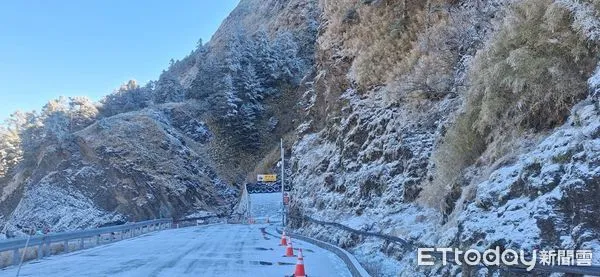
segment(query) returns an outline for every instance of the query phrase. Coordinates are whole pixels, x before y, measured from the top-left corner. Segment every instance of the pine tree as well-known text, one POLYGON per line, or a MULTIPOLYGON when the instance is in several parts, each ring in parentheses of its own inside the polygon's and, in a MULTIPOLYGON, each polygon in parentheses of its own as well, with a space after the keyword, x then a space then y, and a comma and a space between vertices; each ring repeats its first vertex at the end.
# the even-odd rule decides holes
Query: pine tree
POLYGON ((103 116, 112 116, 121 113, 133 111, 142 109, 150 105, 152 98, 152 93, 151 84, 143 87, 140 87, 135 80, 131 80, 124 84, 111 94, 105 97, 100 101, 101 105, 100 111, 103 116))
POLYGON ((293 35, 287 31, 282 33, 278 34, 272 44, 272 47, 275 54, 276 66, 277 70, 273 74, 275 79, 294 84, 298 83, 301 77, 299 73, 303 71, 303 61, 298 56, 299 48, 293 35))
POLYGON ((41 117, 43 128, 43 136, 46 142, 56 142, 60 143, 66 140, 70 134, 70 119, 68 102, 66 98, 62 97, 50 101, 42 108, 41 117))
POLYGON ((86 127, 93 123, 98 115, 99 111, 95 103, 92 102, 89 98, 85 97, 70 97, 69 100, 69 115, 71 123, 70 123, 72 131, 76 131, 86 127))
POLYGON ((21 147, 21 142, 20 137, 16 129, 11 129, 5 126, 0 126, 0 178, 1 178, 7 175, 11 169, 15 167, 22 159, 23 153, 21 147))
POLYGON ((169 73, 163 73, 158 82, 157 81, 155 87, 152 91, 152 99, 155 104, 158 104, 170 102, 180 102, 185 100, 185 90, 178 80, 173 76, 169 73))

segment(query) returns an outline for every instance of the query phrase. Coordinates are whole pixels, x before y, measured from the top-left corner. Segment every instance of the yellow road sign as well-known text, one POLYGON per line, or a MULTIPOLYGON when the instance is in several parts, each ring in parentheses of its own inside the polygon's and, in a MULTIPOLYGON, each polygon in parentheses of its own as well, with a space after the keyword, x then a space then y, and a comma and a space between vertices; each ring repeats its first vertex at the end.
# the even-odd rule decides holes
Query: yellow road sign
POLYGON ((277 180, 277 175, 275 174, 261 174, 257 175, 257 181, 260 182, 276 182, 277 180))

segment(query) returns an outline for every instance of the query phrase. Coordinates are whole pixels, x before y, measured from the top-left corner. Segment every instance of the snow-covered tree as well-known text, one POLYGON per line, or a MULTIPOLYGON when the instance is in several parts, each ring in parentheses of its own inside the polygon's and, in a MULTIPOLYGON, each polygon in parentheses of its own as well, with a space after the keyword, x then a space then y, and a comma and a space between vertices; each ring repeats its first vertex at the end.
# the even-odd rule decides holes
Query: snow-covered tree
POLYGON ((291 33, 281 33, 271 40, 266 31, 261 30, 249 36, 243 29, 239 29, 223 40, 217 49, 203 48, 201 53, 202 59, 197 61, 198 73, 186 97, 208 101, 213 108, 213 116, 222 126, 228 137, 234 138, 234 143, 247 147, 259 146, 261 123, 266 116, 263 104, 265 98, 273 95, 283 87, 297 84, 305 67, 303 60, 298 57, 299 46, 291 33))
POLYGON ((43 132, 42 136, 46 142, 61 142, 67 139, 70 134, 70 113, 68 101, 64 96, 57 99, 49 101, 42 109, 41 114, 41 118, 43 126, 43 132))
POLYGON ((17 130, 8 128, 7 126, 0 126, 0 178, 6 176, 8 172, 18 164, 22 159, 23 153, 21 147, 21 142, 20 137, 17 130))
POLYGON ((99 112, 98 108, 95 103, 86 97, 69 97, 69 113, 71 121, 71 129, 74 131, 79 130, 86 127, 94 122, 99 112))
POLYGON ((264 93, 265 89, 262 85, 257 75, 255 68, 252 64, 248 64, 242 72, 241 72, 239 80, 240 81, 241 89, 244 93, 245 97, 251 102, 256 104, 264 98, 263 91, 264 93))
POLYGON ((220 93, 220 79, 224 77, 224 72, 222 64, 218 61, 216 57, 212 56, 208 56, 198 64, 198 73, 196 77, 192 82, 191 89, 187 92, 186 97, 196 99, 203 100, 208 98, 211 94, 215 94, 220 93))
POLYGON ((273 79, 273 74, 277 69, 277 62, 275 58, 275 54, 272 48, 271 43, 267 34, 265 30, 261 30, 252 36, 254 57, 253 64, 256 70, 257 76, 260 81, 263 85, 267 86, 272 85, 267 82, 273 79))
POLYGON ((178 80, 171 74, 166 72, 167 73, 162 74, 158 81, 155 83, 155 87, 152 91, 152 99, 155 104, 165 103, 170 102, 180 102, 185 100, 185 90, 178 80))
POLYGON ((140 87, 135 80, 131 80, 124 84, 111 94, 105 97, 100 101, 101 105, 101 114, 104 116, 110 116, 121 113, 143 109, 151 103, 152 93, 151 85, 147 85, 144 87, 140 87))
POLYGON ((298 58, 299 47, 293 35, 288 32, 284 32, 277 35, 271 46, 275 54, 276 70, 273 74, 273 77, 278 80, 288 82, 295 84, 303 77, 299 75, 303 70, 304 65, 302 59, 298 58))
POLYGON ((221 106, 217 102, 217 107, 221 107, 217 111, 225 120, 229 127, 233 127, 232 121, 234 123, 240 113, 238 111, 240 104, 243 101, 236 95, 238 94, 233 84, 233 78, 228 74, 222 79, 222 83, 224 100, 221 106))

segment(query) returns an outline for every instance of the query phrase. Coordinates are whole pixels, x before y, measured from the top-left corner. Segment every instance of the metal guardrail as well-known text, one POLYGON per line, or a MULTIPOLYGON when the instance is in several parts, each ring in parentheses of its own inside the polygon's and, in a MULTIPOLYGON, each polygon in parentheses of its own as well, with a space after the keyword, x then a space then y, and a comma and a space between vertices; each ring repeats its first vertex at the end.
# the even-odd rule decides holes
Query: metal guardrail
POLYGON ((201 224, 206 224, 211 222, 215 222, 214 220, 220 219, 220 217, 215 215, 209 215, 211 216, 207 216, 188 218, 184 218, 173 220, 173 224, 174 228, 181 228, 200 225, 201 224))
POLYGON ((397 243, 403 246, 414 246, 414 244, 407 241, 407 240, 400 238, 388 235, 377 233, 363 231, 354 229, 344 225, 338 223, 332 222, 327 222, 314 219, 307 216, 301 217, 297 216, 293 216, 289 215, 290 218, 303 220, 322 225, 330 226, 353 233, 361 235, 373 237, 377 237, 388 241, 397 243))
MULTIPOLYGON (((268 183, 264 182, 254 183, 250 183, 246 184, 246 188, 248 192, 248 193, 252 194, 259 193, 272 193, 281 192, 281 184, 278 180, 278 182, 268 183)), ((284 189, 287 193, 291 190, 291 186, 288 184, 284 184, 284 189)))
MULTIPOLYGON (((487 268, 504 270, 509 272, 526 274, 537 273, 557 273, 576 274, 594 276, 600 276, 600 266, 596 265, 581 267, 583 266, 562 266, 556 265, 554 266, 537 264, 530 273, 523 266, 511 266, 489 267, 487 268)), ((396 243, 409 248, 433 248, 435 247, 419 244, 414 242, 410 242, 404 239, 388 235, 358 230, 343 225, 338 223, 322 221, 314 219, 308 216, 297 216, 289 215, 289 218, 317 224, 320 225, 329 226, 359 235, 379 238, 388 241, 396 243)), ((438 256, 434 254, 437 259, 441 258, 441 254, 438 256)), ((486 267, 482 263, 478 268, 486 267)))
POLYGON ((120 238, 131 237, 154 231, 171 228, 172 219, 158 219, 146 221, 98 228, 94 229, 57 233, 53 233, 42 235, 33 235, 28 238, 11 239, 0 241, 0 252, 13 251, 13 264, 19 264, 21 256, 20 250, 24 251, 28 248, 37 247, 37 258, 42 258, 51 254, 51 244, 63 242, 64 252, 69 252, 69 241, 75 241, 79 240, 79 249, 84 248, 84 239, 89 238, 96 238, 95 246, 101 244, 101 236, 105 234, 110 234, 110 241, 116 240, 115 234, 120 232, 120 238))

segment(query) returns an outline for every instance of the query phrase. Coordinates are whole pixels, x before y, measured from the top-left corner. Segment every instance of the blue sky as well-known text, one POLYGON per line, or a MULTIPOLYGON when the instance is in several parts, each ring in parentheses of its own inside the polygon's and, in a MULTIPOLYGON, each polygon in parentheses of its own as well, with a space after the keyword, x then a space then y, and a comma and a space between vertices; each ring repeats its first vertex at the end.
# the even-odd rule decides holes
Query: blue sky
POLYGON ((55 1, 35 0, 11 0, 0 3, 0 121, 16 110, 30 111, 39 109, 49 100, 62 96, 87 96, 94 100, 98 100, 129 79, 135 79, 142 83, 158 78, 161 71, 167 68, 170 58, 181 59, 192 50, 200 38, 207 42, 222 21, 240 0, 179 0, 175 1, 153 0, 59 0, 55 1))

